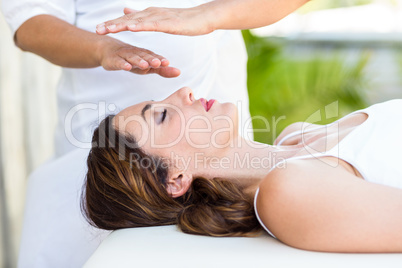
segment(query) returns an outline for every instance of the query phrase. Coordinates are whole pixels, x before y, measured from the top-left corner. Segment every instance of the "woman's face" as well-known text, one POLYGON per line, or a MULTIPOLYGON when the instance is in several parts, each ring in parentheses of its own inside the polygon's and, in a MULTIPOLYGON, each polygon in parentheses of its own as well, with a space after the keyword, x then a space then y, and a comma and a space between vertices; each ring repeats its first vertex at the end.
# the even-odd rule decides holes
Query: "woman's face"
POLYGON ((174 93, 164 100, 158 102, 152 101, 140 103, 129 107, 123 110, 114 117, 114 126, 121 132, 130 134, 135 137, 139 145, 146 153, 170 159, 182 161, 199 161, 194 159, 194 157, 216 157, 223 156, 226 150, 233 145, 238 134, 237 109, 235 105, 231 103, 219 103, 218 101, 201 99, 196 100, 191 89, 185 86, 174 93))

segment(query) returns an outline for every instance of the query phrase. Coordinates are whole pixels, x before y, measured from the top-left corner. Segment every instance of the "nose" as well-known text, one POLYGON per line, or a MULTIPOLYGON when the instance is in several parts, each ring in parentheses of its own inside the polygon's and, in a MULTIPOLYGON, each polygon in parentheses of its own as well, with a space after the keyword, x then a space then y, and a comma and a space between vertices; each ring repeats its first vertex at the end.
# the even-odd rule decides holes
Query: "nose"
POLYGON ((193 103, 194 99, 194 97, 192 89, 188 87, 183 87, 176 92, 181 101, 182 101, 183 105, 190 105, 193 103))

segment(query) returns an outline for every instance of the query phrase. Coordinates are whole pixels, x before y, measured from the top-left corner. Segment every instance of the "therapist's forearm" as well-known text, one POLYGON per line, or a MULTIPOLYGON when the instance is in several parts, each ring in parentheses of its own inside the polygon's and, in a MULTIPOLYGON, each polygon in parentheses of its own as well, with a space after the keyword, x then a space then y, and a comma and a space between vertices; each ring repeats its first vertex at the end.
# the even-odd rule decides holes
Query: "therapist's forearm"
POLYGON ((144 48, 136 47, 108 36, 101 36, 78 28, 68 23, 53 16, 47 15, 39 15, 28 20, 20 26, 16 33, 15 38, 16 45, 23 50, 32 52, 59 66, 71 68, 89 68, 101 66, 106 70, 123 70, 142 75, 147 74, 154 73, 167 78, 176 77, 180 74, 180 70, 169 66, 169 61, 162 56, 154 53, 144 48))
POLYGON ((99 49, 102 43, 112 42, 111 38, 106 36, 100 36, 83 30, 55 17, 48 15, 40 15, 32 18, 23 23, 16 33, 15 38, 16 45, 24 51, 32 52, 42 57, 55 64, 63 67, 78 68, 87 68, 100 66, 99 49))
POLYGON ((207 13, 211 14, 211 20, 215 29, 250 29, 270 25, 282 19, 302 6, 310 0, 215 0, 199 6, 207 10, 211 10, 207 13))

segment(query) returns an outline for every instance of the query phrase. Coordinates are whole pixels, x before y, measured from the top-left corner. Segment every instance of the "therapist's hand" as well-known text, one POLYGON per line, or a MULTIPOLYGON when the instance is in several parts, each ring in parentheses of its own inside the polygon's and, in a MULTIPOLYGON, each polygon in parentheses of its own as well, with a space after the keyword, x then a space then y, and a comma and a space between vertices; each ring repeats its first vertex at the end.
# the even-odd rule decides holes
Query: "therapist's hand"
POLYGON ((219 0, 214 1, 208 1, 201 5, 189 8, 169 8, 151 7, 141 11, 134 10, 126 8, 124 11, 125 15, 119 18, 102 23, 97 26, 97 34, 102 35, 124 31, 130 31, 134 32, 143 31, 154 31, 180 35, 188 35, 190 36, 207 34, 218 29, 235 29, 235 30, 256 28, 273 24, 299 8, 309 0, 219 0))
POLYGON ((180 70, 173 67, 169 67, 169 61, 163 57, 148 50, 130 45, 117 40, 110 38, 107 42, 103 42, 99 47, 98 56, 100 64, 105 70, 123 70, 132 72, 138 74, 148 74, 155 73, 163 77, 170 78, 180 76, 180 70))
POLYGON ((130 31, 134 32, 145 31, 154 31, 180 35, 186 35, 190 36, 207 34, 215 30, 212 24, 213 19, 209 19, 210 15, 201 5, 193 8, 167 8, 151 7, 141 11, 137 11, 132 9, 126 8, 124 10, 125 15, 119 18, 97 25, 96 32, 101 35, 112 33, 117 33, 123 31, 130 31))

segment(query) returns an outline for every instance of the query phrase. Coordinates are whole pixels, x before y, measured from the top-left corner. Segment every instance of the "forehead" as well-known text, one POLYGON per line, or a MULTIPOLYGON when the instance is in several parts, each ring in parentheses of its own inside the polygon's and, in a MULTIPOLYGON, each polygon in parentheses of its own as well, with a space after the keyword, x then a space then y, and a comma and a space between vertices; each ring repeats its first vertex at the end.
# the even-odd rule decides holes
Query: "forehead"
MULTIPOLYGON (((113 123, 116 129, 124 133, 128 133, 134 136, 138 142, 144 134, 144 131, 148 130, 148 125, 142 114, 146 106, 150 106, 151 102, 144 102, 128 107, 119 112, 113 119, 113 123)), ((144 116, 148 113, 146 110, 144 116)))
POLYGON ((140 114, 141 110, 141 108, 145 106, 145 105, 150 102, 142 102, 128 107, 119 112, 116 116, 116 117, 120 116, 124 117, 128 117, 134 114, 140 114))

